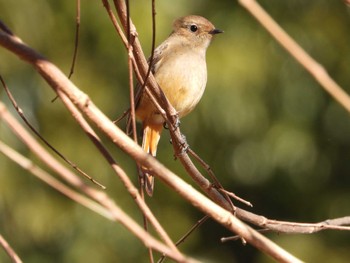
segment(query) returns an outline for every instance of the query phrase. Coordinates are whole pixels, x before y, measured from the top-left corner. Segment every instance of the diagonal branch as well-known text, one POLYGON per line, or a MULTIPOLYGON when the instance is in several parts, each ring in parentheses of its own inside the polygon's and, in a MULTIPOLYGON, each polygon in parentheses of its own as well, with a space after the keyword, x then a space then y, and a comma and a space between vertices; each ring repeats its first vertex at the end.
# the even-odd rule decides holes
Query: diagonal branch
POLYGON ((76 202, 84 206, 98 214, 108 219, 113 221, 113 217, 111 213, 105 208, 97 203, 75 191, 71 189, 35 164, 30 160, 25 157, 7 145, 0 140, 0 152, 16 163, 24 169, 25 169, 44 182, 76 202))
POLYGON ((16 253, 4 238, 0 233, 0 244, 4 249, 5 251, 11 259, 13 263, 22 263, 22 261, 16 253))
POLYGON ((350 97, 328 74, 324 67, 315 60, 294 40, 283 30, 263 8, 254 0, 239 0, 239 3, 249 11, 259 22, 275 39, 278 43, 282 46, 305 68, 326 91, 341 105, 350 113, 350 97))

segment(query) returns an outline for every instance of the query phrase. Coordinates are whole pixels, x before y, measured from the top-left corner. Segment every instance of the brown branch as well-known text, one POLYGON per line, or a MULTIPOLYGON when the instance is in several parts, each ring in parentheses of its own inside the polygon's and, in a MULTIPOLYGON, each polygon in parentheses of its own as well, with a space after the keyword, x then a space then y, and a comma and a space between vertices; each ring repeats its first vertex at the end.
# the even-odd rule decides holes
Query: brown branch
MULTIPOLYGON (((125 32, 127 29, 127 24, 130 23, 130 31, 134 37, 134 41, 132 42, 133 48, 133 54, 135 59, 136 69, 138 69, 139 73, 142 78, 140 83, 143 84, 143 80, 145 80, 148 72, 149 66, 142 49, 141 45, 137 36, 136 30, 134 25, 130 19, 128 23, 126 7, 124 1, 120 0, 113 0, 120 20, 122 24, 125 32)), ((148 86, 152 89, 149 89, 150 94, 148 94, 152 100, 153 97, 156 98, 153 102, 157 102, 156 105, 158 104, 162 107, 157 108, 160 112, 165 118, 171 116, 176 116, 177 114, 176 110, 170 104, 164 94, 159 87, 154 77, 150 72, 147 82, 148 86), (166 111, 169 113, 165 115, 166 111)), ((169 127, 173 127, 173 122, 169 123, 169 127)), ((148 88, 147 85, 145 88, 147 93, 148 88)), ((172 120, 172 118, 169 119, 172 120)))
MULTIPOLYGON (((166 114, 162 107, 161 107, 156 99, 147 86, 145 86, 145 81, 143 81, 149 78, 147 77, 146 79, 147 74, 145 75, 140 72, 135 58, 133 53, 130 54, 128 51, 128 55, 132 57, 131 58, 133 63, 133 68, 135 72, 136 77, 139 82, 144 88, 143 88, 157 109, 164 118, 165 119, 167 119, 166 114)), ((104 6, 111 20, 113 25, 127 50, 128 50, 128 42, 127 37, 126 37, 118 23, 116 18, 113 13, 107 0, 102 0, 104 6)), ((135 30, 134 24, 130 24, 131 30, 130 28, 130 33, 133 37, 133 41, 134 41, 137 34, 135 30)), ((129 109, 123 113, 121 117, 120 117, 115 121, 113 122, 117 123, 118 122, 129 114, 131 109, 129 109)), ((142 49, 141 49, 137 51, 138 54, 141 50, 142 55, 143 54, 142 49)), ((137 94, 134 96, 136 97, 139 95, 137 94)))
POLYGON ((283 233, 295 233, 310 234, 325 230, 345 230, 350 231, 350 226, 345 226, 350 224, 350 217, 343 217, 335 219, 330 219, 317 223, 300 223, 283 221, 273 220, 270 219, 261 225, 263 227, 270 230, 274 230, 279 229, 276 231, 283 233))
POLYGON ((128 67, 129 71, 128 73, 129 77, 129 81, 130 107, 130 117, 133 139, 137 144, 137 137, 136 124, 135 105, 135 98, 133 80, 133 63, 132 44, 130 43, 130 39, 131 35, 129 31, 128 48, 128 67))
POLYGON ((76 202, 84 206, 98 214, 110 220, 114 219, 111 213, 105 208, 99 204, 86 197, 71 189, 65 185, 48 173, 37 166, 30 160, 25 157, 7 145, 0 140, 0 152, 16 163, 24 169, 31 173, 39 179, 58 191, 65 195, 76 202))
POLYGON ((286 33, 272 18, 255 0, 239 0, 239 3, 249 11, 259 22, 275 39, 278 43, 282 46, 305 68, 326 91, 341 105, 350 113, 350 97, 328 74, 324 67, 312 58, 308 53, 303 50, 301 46, 286 33))
MULTIPOLYGON (((198 228, 209 219, 209 216, 206 215, 203 217, 194 224, 180 239, 176 242, 176 246, 178 246, 182 243, 198 228)), ((159 259, 157 263, 162 263, 166 259, 166 255, 163 254, 161 258, 159 259)))
POLYGON ((188 153, 194 157, 201 165, 207 172, 210 177, 213 181, 213 187, 214 187, 222 193, 223 193, 224 198, 226 199, 229 204, 231 208, 230 210, 235 212, 236 209, 233 204, 230 198, 230 196, 239 201, 248 205, 252 206, 250 202, 246 201, 243 199, 237 196, 232 193, 229 194, 229 191, 226 191, 217 178, 214 173, 210 166, 196 153, 191 149, 189 147, 188 152, 188 153))
POLYGON ((22 261, 16 253, 4 238, 0 233, 0 245, 3 247, 5 251, 11 259, 12 262, 15 263, 22 263, 22 261))
POLYGON ((75 39, 74 50, 72 62, 69 75, 68 78, 70 79, 74 72, 75 66, 78 50, 79 42, 80 16, 80 0, 76 0, 76 24, 75 39))
MULTIPOLYGON (((134 142, 138 143, 137 138, 136 124, 135 103, 135 98, 133 80, 133 60, 132 41, 134 41, 134 38, 131 32, 129 20, 130 14, 130 9, 129 0, 126 0, 127 12, 127 21, 128 21, 126 30, 128 43, 127 42, 128 64, 129 86, 130 111, 129 119, 130 118, 132 134, 134 142)), ((143 201, 145 197, 144 188, 144 177, 141 170, 141 166, 137 165, 137 168, 139 176, 138 179, 141 194, 143 201)), ((154 263, 154 259, 153 252, 152 248, 148 248, 148 252, 149 258, 150 263, 154 263)), ((143 221, 144 229, 148 232, 148 222, 147 217, 143 213, 143 221)), ((176 245, 172 243, 172 245, 176 245)))
MULTIPOLYGON (((343 230, 350 231, 350 216, 338 218, 333 219, 329 219, 318 223, 302 223, 282 221, 272 220, 266 219, 266 222, 261 224, 261 226, 266 228, 257 230, 261 233, 264 232, 268 232, 275 231, 280 233, 295 234, 295 233, 302 234, 313 234, 325 230, 343 230)), ((221 238, 221 242, 225 242, 233 240, 234 241, 239 239, 239 236, 232 236, 230 237, 225 237, 221 238)))

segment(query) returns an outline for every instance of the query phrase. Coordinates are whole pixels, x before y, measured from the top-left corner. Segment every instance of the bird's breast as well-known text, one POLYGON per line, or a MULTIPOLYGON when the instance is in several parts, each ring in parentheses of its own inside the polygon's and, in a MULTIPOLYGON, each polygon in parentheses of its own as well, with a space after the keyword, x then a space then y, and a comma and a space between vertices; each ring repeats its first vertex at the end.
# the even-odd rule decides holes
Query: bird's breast
POLYGON ((156 79, 161 88, 172 105, 178 112, 181 118, 193 110, 201 98, 205 89, 207 78, 207 73, 205 56, 191 52, 183 53, 175 53, 159 61, 159 65, 156 65, 155 76, 156 79))

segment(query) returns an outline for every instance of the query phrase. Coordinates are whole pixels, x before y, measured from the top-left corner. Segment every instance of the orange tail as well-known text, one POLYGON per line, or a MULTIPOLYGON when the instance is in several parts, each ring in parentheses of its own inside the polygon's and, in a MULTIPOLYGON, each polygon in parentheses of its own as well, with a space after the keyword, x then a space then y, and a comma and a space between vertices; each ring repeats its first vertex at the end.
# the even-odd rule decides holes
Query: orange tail
MULTIPOLYGON (((161 125, 157 125, 151 124, 153 125, 144 122, 143 125, 143 133, 142 148, 143 148, 145 152, 150 153, 152 156, 156 156, 158 141, 159 143, 160 136, 163 126, 161 125)), ((153 175, 149 174, 150 173, 145 172, 145 189, 148 195, 151 196, 153 195, 154 183, 154 179, 153 175)))

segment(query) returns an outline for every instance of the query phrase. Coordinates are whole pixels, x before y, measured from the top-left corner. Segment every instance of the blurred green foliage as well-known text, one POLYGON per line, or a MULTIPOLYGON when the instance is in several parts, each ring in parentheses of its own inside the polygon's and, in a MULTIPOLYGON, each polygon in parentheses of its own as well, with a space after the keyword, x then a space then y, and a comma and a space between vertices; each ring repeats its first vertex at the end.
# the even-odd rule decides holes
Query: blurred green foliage
MULTIPOLYGON (((206 17, 226 33, 216 37, 207 53, 208 71, 207 89, 202 100, 194 112, 182 120, 181 128, 192 148, 209 163, 224 186, 254 203, 252 211, 276 219, 305 222, 313 222, 350 215, 350 115, 330 97, 301 66, 294 61, 243 8, 233 1, 157 1, 157 44, 164 40, 170 32, 172 21, 177 17, 189 14, 198 14, 206 17)), ((147 262, 147 253, 144 247, 120 225, 106 220, 69 200, 42 183, 0 154, 0 231, 25 262, 147 262)), ((36 126, 43 136, 68 158, 108 187, 107 192, 123 208, 141 223, 141 215, 120 183, 59 101, 51 103, 54 93, 32 68, 1 48, 0 53, 0 71, 31 123, 36 126)), ((108 18, 100 1, 82 1, 80 43, 76 68, 72 80, 112 119, 117 118, 128 106, 127 62, 126 53, 108 18)), ((262 1, 263 6, 309 54, 322 64, 336 81, 349 93, 350 73, 350 9, 341 1, 294 1, 262 1)), ((68 74, 74 47, 75 15, 75 1, 16 0, 10 1, 0 0, 0 19, 28 44, 51 60, 68 74)), ((207 222, 182 245, 183 252, 208 262, 271 262, 269 258, 249 246, 242 246, 240 242, 220 244, 219 238, 230 234, 215 222, 207 222)), ((279 235, 272 233, 266 235, 306 262, 347 262, 350 257, 350 233, 330 231, 311 235, 279 235)), ((149 203, 174 240, 180 238, 202 215, 158 181, 155 194, 149 203)), ((131 13, 146 55, 151 52, 151 1, 131 1, 131 13)), ((160 144, 158 158, 176 172, 191 182, 178 162, 174 161, 168 134, 165 132, 160 144)), ((5 124, 0 122, 0 138, 25 155, 36 160, 8 129, 5 124)), ((105 138, 105 142, 123 168, 136 179, 135 167, 131 160, 105 138)), ((0 263, 10 261, 0 248, 0 263)), ((2 89, 0 95, 1 101, 10 104, 2 89)))

